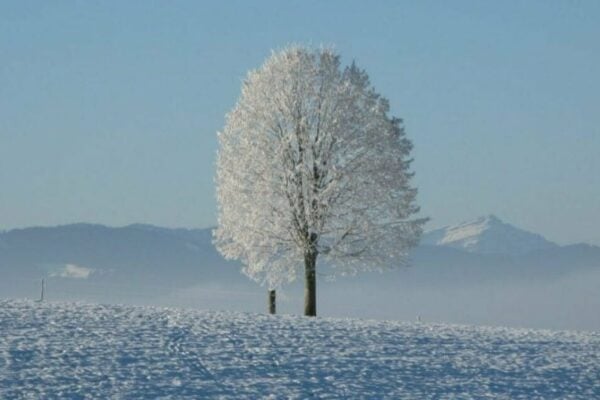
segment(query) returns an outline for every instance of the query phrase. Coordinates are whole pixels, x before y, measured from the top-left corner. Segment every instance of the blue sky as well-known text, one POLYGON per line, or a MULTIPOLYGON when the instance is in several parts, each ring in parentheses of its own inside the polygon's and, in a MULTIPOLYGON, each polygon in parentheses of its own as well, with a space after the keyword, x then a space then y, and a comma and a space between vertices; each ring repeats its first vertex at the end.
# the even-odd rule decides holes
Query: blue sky
POLYGON ((418 2, 382 1, 372 3, 347 1, 199 2, 120 1, 108 2, 0 2, 0 229, 87 221, 113 225, 143 222, 166 226, 200 227, 215 224, 216 207, 213 178, 217 130, 223 126, 225 113, 234 106, 246 70, 258 67, 272 50, 290 43, 334 45, 347 63, 353 59, 369 73, 376 88, 390 100, 393 113, 403 118, 414 145, 414 168, 423 214, 432 218, 430 228, 490 213, 561 243, 586 242, 600 245, 600 130, 598 122, 600 101, 600 2, 592 1, 418 2))

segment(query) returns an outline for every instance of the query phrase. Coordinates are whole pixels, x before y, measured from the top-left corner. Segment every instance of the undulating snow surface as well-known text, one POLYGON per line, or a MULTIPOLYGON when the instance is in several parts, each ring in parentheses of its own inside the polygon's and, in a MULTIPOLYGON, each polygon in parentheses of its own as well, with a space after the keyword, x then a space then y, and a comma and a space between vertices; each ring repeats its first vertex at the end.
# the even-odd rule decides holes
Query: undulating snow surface
POLYGON ((104 398, 295 398, 415 398, 591 399, 600 397, 600 333, 541 331, 340 319, 313 319, 298 317, 169 309, 63 303, 40 303, 10 300, 0 302, 0 399, 104 398))

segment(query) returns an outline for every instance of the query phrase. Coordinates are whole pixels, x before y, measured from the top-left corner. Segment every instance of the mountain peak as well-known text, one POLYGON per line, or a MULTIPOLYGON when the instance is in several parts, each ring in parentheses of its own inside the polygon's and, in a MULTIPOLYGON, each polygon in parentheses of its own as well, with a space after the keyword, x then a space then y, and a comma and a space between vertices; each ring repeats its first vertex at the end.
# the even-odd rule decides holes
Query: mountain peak
POLYGON ((472 253, 489 254, 505 254, 512 255, 523 254, 538 250, 556 247, 557 245, 547 240, 540 235, 523 230, 504 222, 495 215, 491 214, 455 225, 448 226, 433 230, 425 233, 422 239, 422 244, 452 247, 468 251, 472 253))
POLYGON ((492 214, 489 214, 485 216, 478 218, 484 220, 485 222, 492 223, 503 223, 496 215, 492 214))

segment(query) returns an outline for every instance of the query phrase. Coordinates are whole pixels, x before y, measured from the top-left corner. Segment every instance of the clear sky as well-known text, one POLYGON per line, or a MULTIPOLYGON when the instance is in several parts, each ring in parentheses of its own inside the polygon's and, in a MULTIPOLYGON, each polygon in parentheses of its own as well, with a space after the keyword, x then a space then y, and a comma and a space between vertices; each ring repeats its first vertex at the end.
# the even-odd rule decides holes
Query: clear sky
POLYGON ((228 1, 211 3, 196 1, 4 1, 0 3, 0 229, 87 221, 115 225, 143 222, 166 226, 202 227, 215 224, 214 167, 217 146, 216 133, 224 124, 224 114, 234 106, 245 72, 260 65, 270 52, 291 42, 334 45, 347 63, 353 59, 369 73, 376 88, 391 101, 392 113, 403 118, 414 145, 414 168, 423 214, 432 218, 430 228, 490 213, 561 243, 585 242, 600 244, 600 1, 522 1, 374 1, 228 1))

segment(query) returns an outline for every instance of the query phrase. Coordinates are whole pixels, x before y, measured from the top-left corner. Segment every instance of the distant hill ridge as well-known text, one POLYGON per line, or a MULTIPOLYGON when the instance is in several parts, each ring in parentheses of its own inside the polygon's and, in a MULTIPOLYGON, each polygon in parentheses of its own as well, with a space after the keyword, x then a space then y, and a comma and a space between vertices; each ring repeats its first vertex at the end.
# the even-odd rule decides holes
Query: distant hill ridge
MULTIPOLYGON (((112 248, 129 249, 140 249, 146 245, 148 251, 153 252, 165 246, 169 247, 168 252, 177 252, 181 246, 194 249, 195 254, 202 248, 200 258, 206 260, 207 255, 212 261, 221 257, 212 244, 212 227, 204 228, 169 228, 139 223, 116 227, 90 223, 75 223, 50 227, 31 227, 0 231, 0 250, 5 249, 4 253, 0 252, 0 267, 4 255, 20 250, 24 251, 28 250, 38 253, 41 248, 51 253, 87 248, 99 249, 107 245, 112 248)), ((432 246, 443 248, 452 248, 472 254, 522 256, 532 253, 564 249, 600 249, 596 246, 585 244, 578 244, 567 246, 560 246, 535 233, 529 232, 504 222, 494 215, 488 215, 454 225, 442 227, 425 232, 421 240, 421 248, 428 248, 432 246)))

